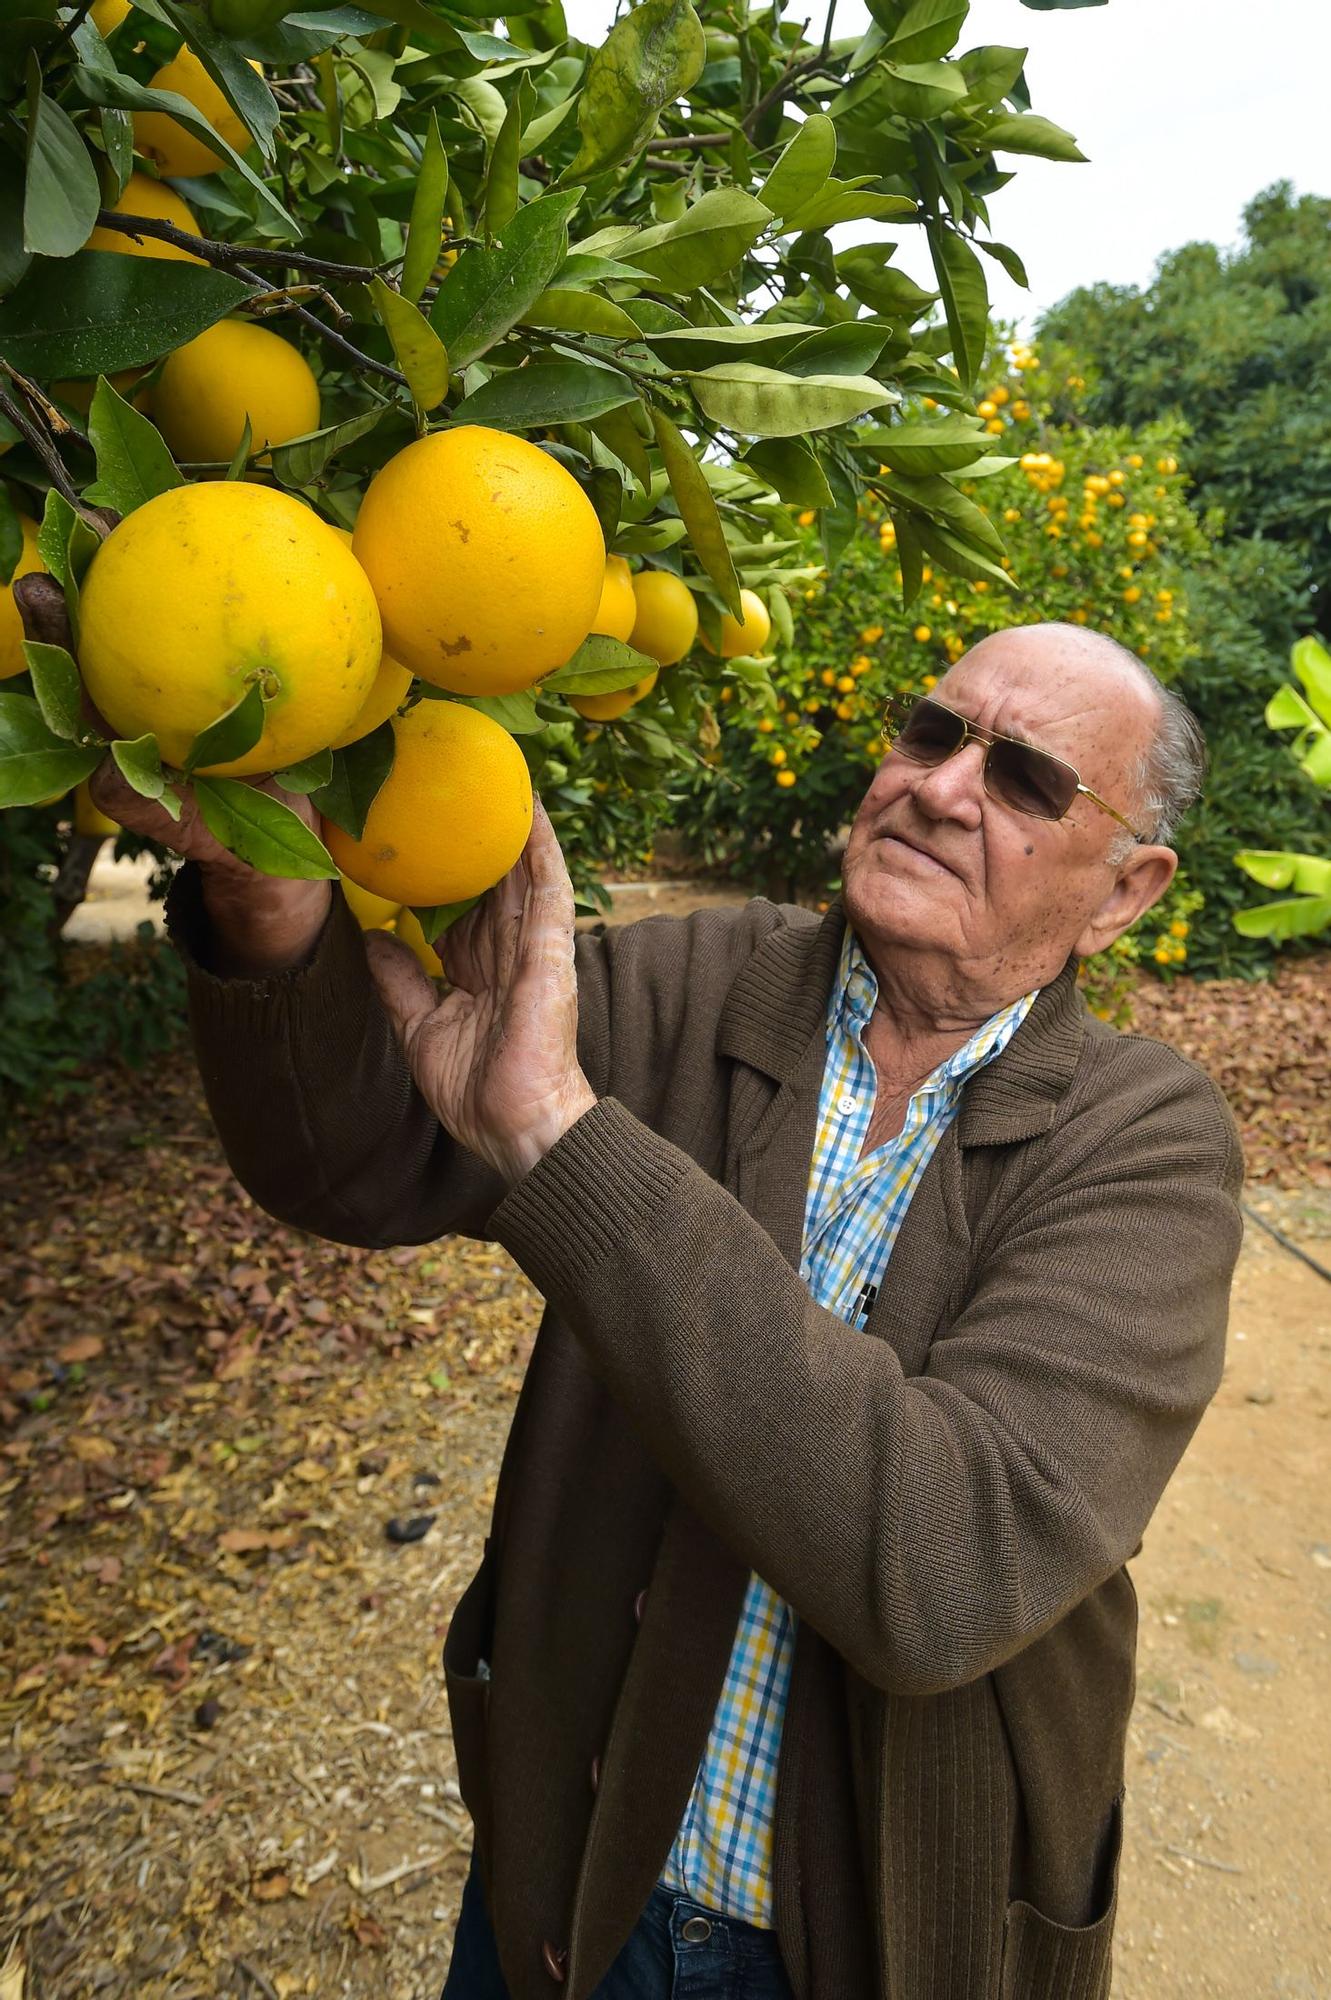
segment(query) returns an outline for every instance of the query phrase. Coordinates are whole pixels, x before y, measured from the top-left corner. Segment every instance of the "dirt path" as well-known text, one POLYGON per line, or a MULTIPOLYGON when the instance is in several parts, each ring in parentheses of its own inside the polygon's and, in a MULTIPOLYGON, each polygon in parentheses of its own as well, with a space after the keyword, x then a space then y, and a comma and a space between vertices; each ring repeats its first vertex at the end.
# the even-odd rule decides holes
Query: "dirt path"
MULTIPOLYGON (((225 1173, 187 1060, 158 1070, 151 1093, 112 1085, 43 1125, 37 1152, 0 1174, 6 1233, 0 1263, 0 1655, 14 1670, 0 1676, 0 1960, 17 1932, 29 1967, 24 2000, 204 2000, 269 1992, 282 2000, 438 2000, 470 1842, 456 1790, 437 1653, 452 1606, 478 1559, 500 1454, 540 1302, 502 1252, 461 1242, 371 1254, 301 1238, 260 1216, 225 1173), (391 1544, 386 1523, 433 1515, 421 1540, 391 1544)), ((1226 1378, 1133 1564, 1141 1602, 1138 1702, 1132 1724, 1115 2000, 1330 1995, 1331 1711, 1324 1688, 1331 1592, 1331 1285, 1251 1226, 1238 1271, 1226 1378)), ((1331 1267, 1331 1191, 1253 1192, 1254 1203, 1331 1267)), ((696 889, 624 892, 616 916, 697 903, 696 889)))

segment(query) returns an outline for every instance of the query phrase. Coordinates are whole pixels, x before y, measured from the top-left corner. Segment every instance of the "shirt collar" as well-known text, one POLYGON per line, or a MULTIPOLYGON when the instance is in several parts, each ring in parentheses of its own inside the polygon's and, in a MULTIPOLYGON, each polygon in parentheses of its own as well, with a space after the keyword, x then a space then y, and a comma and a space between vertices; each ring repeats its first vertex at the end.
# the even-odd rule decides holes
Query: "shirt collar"
MULTIPOLYGON (((829 1031, 836 1030, 853 1039, 868 1025, 877 1003, 878 979, 855 931, 847 923, 829 1004, 829 1031)), ((994 1059, 1006 1046, 1026 1016, 1039 993, 1038 987, 998 1011, 981 1025, 960 1049, 940 1063, 920 1089, 938 1089, 961 1080, 994 1059)))

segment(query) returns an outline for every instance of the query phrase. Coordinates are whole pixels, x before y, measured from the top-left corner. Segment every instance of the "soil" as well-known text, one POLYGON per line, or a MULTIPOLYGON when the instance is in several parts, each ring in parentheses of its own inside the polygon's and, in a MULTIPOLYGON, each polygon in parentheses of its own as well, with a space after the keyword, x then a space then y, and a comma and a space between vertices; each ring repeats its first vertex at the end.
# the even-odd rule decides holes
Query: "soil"
MULTIPOLYGON (((503 1252, 461 1242, 372 1254, 318 1242, 274 1225, 237 1189, 221 1160, 187 1056, 140 1082, 107 1073, 88 1099, 43 1113, 18 1161, 0 1171, 0 1502, 0 1764, 0 1969, 12 1937, 27 2000, 211 2000, 217 1995, 433 2000, 443 1985, 470 1830, 456 1790, 438 1656, 451 1608, 478 1560, 507 1427, 540 1302, 503 1252), (390 1542, 386 1524, 430 1515, 419 1540, 390 1542)), ((1287 1147, 1281 1179, 1252 1187, 1224 1380, 1132 1564, 1141 1604, 1138 1698, 1131 1729, 1114 2000, 1330 1995, 1331 1709, 1324 1690, 1331 1594, 1331 1284, 1260 1226, 1264 1221, 1331 1271, 1331 1193, 1292 1175, 1287 1147)), ((616 896, 616 917, 697 906, 699 885, 642 885, 616 896)), ((1177 1038, 1196 1037, 1199 1002, 1180 987, 1174 1001, 1177 1038)), ((1317 1032, 1313 1002, 1295 1037, 1317 1032)))

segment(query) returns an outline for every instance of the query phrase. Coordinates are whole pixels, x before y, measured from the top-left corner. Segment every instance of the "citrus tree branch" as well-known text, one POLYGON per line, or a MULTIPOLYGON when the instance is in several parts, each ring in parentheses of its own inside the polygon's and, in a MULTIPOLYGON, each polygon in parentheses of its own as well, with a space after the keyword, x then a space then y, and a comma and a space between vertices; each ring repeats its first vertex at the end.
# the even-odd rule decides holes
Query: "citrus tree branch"
POLYGON ((4 390, 0 390, 0 410, 42 461, 56 490, 69 502, 82 512, 79 496, 49 431, 36 422, 27 406, 23 407, 4 390))
POLYGON ((392 268, 391 264, 369 266, 341 263, 292 251, 237 245, 199 236, 164 220, 102 209, 98 216, 98 226, 136 237, 146 237, 163 241, 197 256, 218 268, 239 270, 244 265, 297 270, 359 284, 392 268))

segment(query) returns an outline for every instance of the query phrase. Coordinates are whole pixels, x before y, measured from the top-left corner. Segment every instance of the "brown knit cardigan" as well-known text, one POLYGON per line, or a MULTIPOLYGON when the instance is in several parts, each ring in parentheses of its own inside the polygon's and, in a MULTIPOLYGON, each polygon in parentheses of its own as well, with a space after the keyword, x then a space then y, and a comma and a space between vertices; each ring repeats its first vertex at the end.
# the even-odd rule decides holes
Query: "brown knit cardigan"
POLYGON ((773 1896, 779 1942, 797 2000, 1102 2000, 1108 1994, 1137 1621, 1129 1559, 1221 1375, 1228 1290, 1239 1243, 1241 1159, 1233 1122, 1213 1083, 1171 1050, 1089 1018, 1069 966, 1040 996, 1005 1052, 975 1075, 915 1194, 866 1327, 853 1328, 813 1302, 797 1271, 824 1056, 824 1017, 846 919, 765 902, 578 936, 579 1058, 600 1102, 511 1190, 447 1137, 414 1089, 371 983, 360 934, 340 898, 307 966, 263 983, 214 978, 195 870, 184 869, 171 893, 168 921, 187 962, 198 1060, 216 1124, 238 1179, 274 1217, 339 1242, 387 1247, 459 1232, 504 1244, 549 1302, 507 1443, 485 1557, 451 1624, 444 1657, 459 1770, 506 1979, 515 2000, 585 2000, 628 1935, 666 1859, 705 1744, 751 1569, 798 1612, 798 1638, 778 1772, 773 1896))

